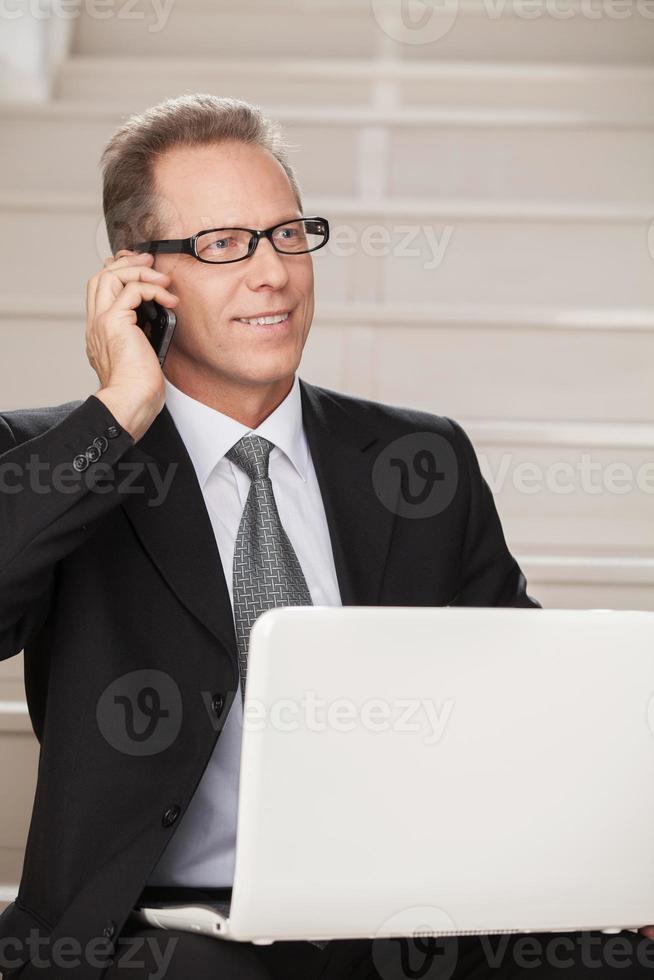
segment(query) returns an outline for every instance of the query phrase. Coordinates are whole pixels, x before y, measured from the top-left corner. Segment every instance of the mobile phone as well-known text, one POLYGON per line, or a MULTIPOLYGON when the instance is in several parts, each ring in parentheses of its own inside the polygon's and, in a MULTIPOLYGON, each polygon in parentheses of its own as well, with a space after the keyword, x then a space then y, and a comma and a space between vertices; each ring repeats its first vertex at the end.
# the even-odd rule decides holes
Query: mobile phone
POLYGON ((145 301, 136 309, 137 319, 137 324, 147 336, 158 357, 159 362, 162 366, 170 345, 177 322, 175 313, 171 310, 154 301, 145 301))

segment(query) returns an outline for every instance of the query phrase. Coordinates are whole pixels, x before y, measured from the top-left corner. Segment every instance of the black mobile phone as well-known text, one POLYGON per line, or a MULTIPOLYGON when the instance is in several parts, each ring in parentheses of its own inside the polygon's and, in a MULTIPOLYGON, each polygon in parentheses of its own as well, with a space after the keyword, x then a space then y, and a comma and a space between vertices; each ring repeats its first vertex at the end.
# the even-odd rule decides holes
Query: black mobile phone
POLYGON ((176 325, 176 316, 173 311, 152 300, 145 301, 136 309, 137 319, 137 324, 146 334, 158 357, 160 365, 163 365, 176 325))

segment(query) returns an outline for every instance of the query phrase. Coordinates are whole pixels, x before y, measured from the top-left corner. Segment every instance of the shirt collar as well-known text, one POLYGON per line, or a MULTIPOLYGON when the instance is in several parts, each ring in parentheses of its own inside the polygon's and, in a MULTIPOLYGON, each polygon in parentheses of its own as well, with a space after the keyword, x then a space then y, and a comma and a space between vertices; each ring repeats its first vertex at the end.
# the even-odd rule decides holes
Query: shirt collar
POLYGON ((195 469, 199 484, 203 487, 214 468, 232 446, 245 434, 252 432, 265 438, 286 455, 302 479, 307 481, 308 449, 302 421, 302 410, 299 377, 295 375, 293 384, 288 394, 276 408, 256 429, 252 429, 234 419, 195 399, 176 387, 164 376, 166 406, 185 445, 195 469))

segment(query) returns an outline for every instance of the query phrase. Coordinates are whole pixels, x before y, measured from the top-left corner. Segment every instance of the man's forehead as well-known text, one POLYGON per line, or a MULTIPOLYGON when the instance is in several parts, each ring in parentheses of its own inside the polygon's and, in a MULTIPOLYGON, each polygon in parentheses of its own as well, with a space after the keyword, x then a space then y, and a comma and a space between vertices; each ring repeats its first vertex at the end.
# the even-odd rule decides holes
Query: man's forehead
POLYGON ((280 164, 267 152, 256 146, 223 145, 218 147, 176 148, 157 161, 154 172, 154 184, 161 206, 159 210, 168 225, 176 229, 175 234, 192 234, 204 228, 221 227, 265 228, 301 214, 290 181, 280 164), (217 165, 219 159, 244 152, 253 154, 251 167, 224 168, 217 165), (198 172, 197 165, 201 160, 203 164, 198 172))
POLYGON ((212 228, 240 227, 255 229, 265 229, 285 221, 301 217, 301 212, 293 196, 276 201, 251 202, 245 206, 230 204, 223 206, 216 203, 206 207, 185 207, 181 209, 162 197, 160 201, 163 209, 162 216, 171 236, 182 237, 189 237, 199 231, 212 228))

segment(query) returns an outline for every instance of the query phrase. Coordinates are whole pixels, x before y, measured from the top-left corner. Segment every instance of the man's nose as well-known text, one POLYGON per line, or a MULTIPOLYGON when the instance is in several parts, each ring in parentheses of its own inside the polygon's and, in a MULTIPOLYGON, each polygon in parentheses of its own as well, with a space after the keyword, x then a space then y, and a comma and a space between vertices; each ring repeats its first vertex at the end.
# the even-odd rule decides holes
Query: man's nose
POLYGON ((288 270, 284 260, 284 256, 277 252, 269 240, 262 238, 259 243, 253 255, 247 260, 249 284, 252 288, 263 285, 269 285, 278 288, 286 283, 288 279, 288 270))

